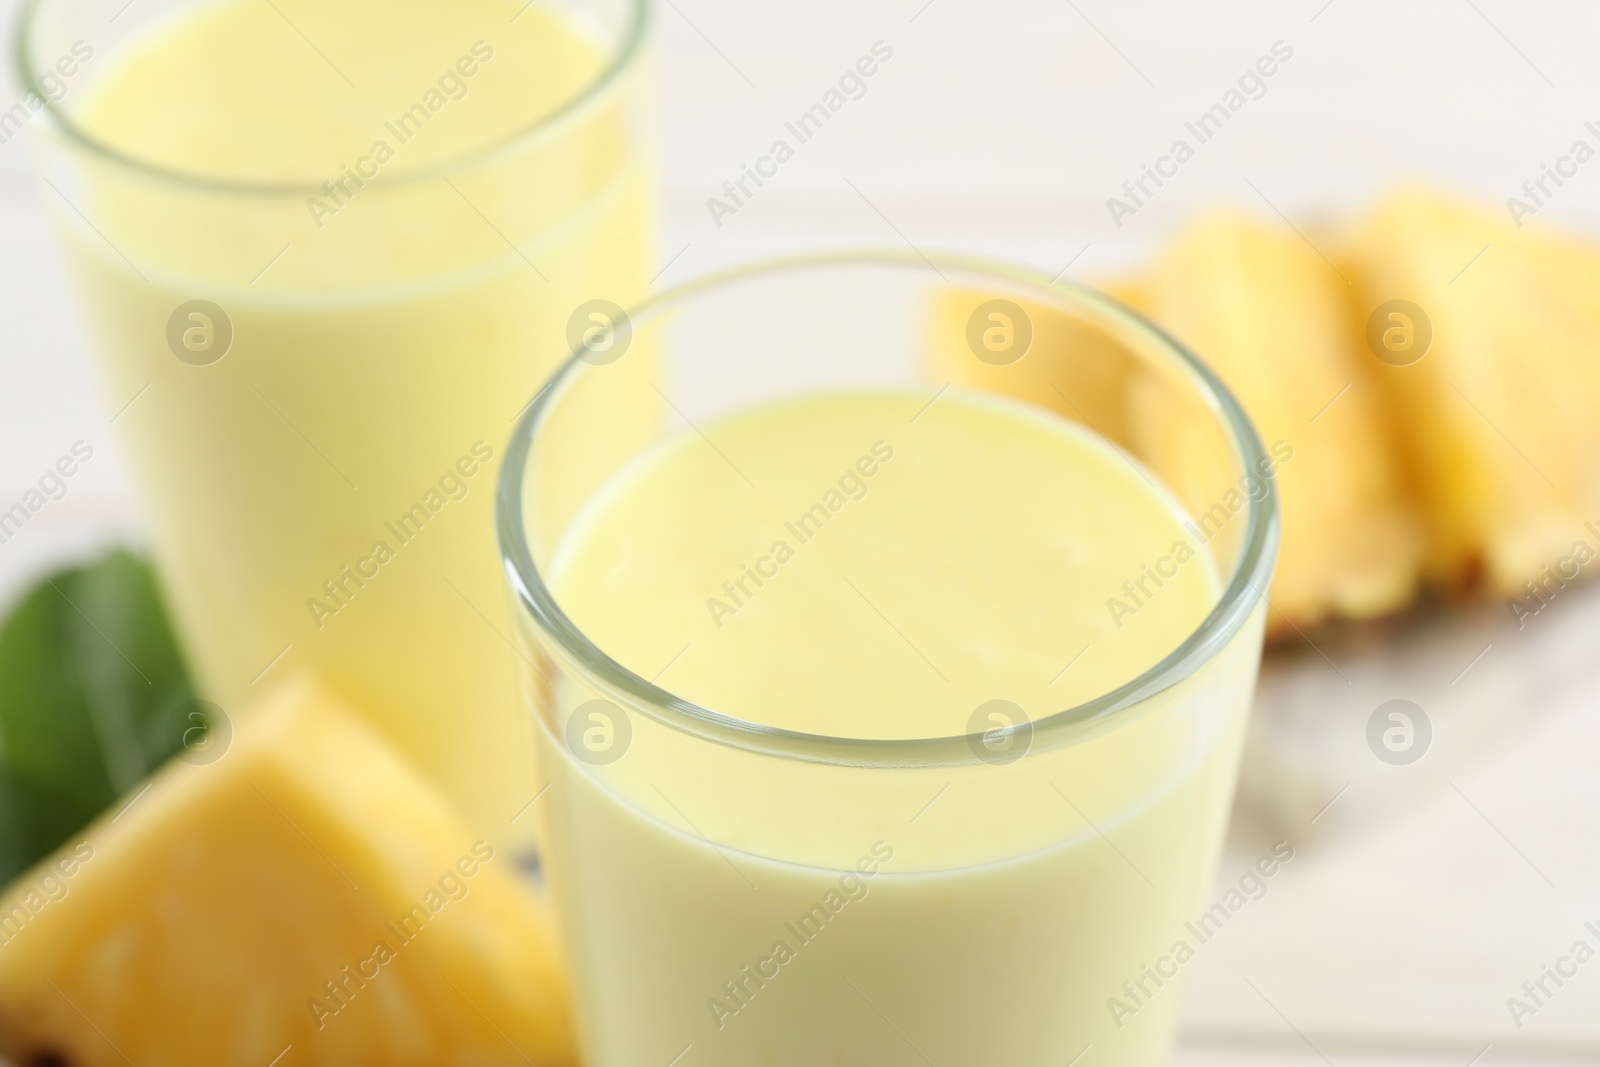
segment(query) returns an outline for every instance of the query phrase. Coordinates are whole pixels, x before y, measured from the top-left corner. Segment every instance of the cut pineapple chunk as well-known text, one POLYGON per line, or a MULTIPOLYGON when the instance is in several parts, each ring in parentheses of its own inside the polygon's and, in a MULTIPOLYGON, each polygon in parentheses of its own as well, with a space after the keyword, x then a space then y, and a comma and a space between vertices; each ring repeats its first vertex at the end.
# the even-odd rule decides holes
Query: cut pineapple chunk
POLYGON ((1567 557, 1600 507, 1600 248, 1528 225, 1519 231, 1503 213, 1462 203, 1436 193, 1408 190, 1387 198, 1360 228, 1351 254, 1361 290, 1358 330, 1373 311, 1390 300, 1410 300, 1431 320, 1432 346, 1418 362, 1395 366, 1372 360, 1393 400, 1392 411, 1430 517, 1430 577, 1465 590, 1484 583, 1499 593, 1521 595, 1527 579, 1541 579, 1541 568, 1567 557))
MULTIPOLYGON (((939 292, 931 310, 927 343, 930 377, 963 387, 1006 395, 1049 409, 1088 426, 1121 445, 1128 441, 1126 398, 1128 383, 1137 370, 1136 358, 1102 328, 1062 309, 1030 301, 1017 301, 984 291, 952 288, 939 292), (984 346, 985 331, 993 328, 995 337, 1013 343, 1026 339, 1016 350, 989 355, 984 346), (1001 300, 1020 311, 1020 319, 1004 310, 1001 300)), ((1132 286, 1125 286, 1119 297, 1133 293, 1132 286)))
POLYGON ((566 987, 543 905, 520 884, 510 857, 471 835, 433 789, 354 716, 312 684, 300 679, 236 719, 232 747, 208 766, 170 763, 152 782, 10 888, 0 906, 0 1053, 18 1063, 155 1067, 268 1067, 422 1064, 570 1064, 576 1062, 566 987))
MULTIPOLYGON (((1295 232, 1238 215, 1220 214, 1200 220, 1162 256, 1144 290, 1146 313, 1185 343, 1222 378, 1246 410, 1276 462, 1282 525, 1280 557, 1270 596, 1269 626, 1278 631, 1314 624, 1330 616, 1366 619, 1407 604, 1417 586, 1422 548, 1420 523, 1408 503, 1367 354, 1357 350, 1348 329, 1349 286, 1321 256, 1295 232)), ((1209 509, 1188 486, 1204 473, 1198 466, 1222 461, 1195 447, 1194 413, 1175 410, 1168 395, 1136 390, 1132 418, 1137 450, 1200 515, 1209 509)))

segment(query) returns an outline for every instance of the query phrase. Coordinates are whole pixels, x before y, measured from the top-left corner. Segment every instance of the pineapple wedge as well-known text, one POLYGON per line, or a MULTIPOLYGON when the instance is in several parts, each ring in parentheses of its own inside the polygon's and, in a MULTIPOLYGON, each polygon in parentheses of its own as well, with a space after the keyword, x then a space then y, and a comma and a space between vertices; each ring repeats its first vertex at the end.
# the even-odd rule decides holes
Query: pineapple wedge
POLYGON ((1432 346, 1420 359, 1405 366, 1370 360, 1391 396, 1393 417, 1430 519, 1429 577, 1445 586, 1467 592, 1484 585, 1498 594, 1522 596, 1528 582, 1572 555, 1576 542, 1588 539, 1584 526, 1600 514, 1600 247, 1544 231, 1536 222, 1518 230, 1503 212, 1469 205, 1436 193, 1407 189, 1383 201, 1359 229, 1349 256, 1359 272, 1358 330, 1365 330, 1367 316, 1389 300, 1411 300, 1431 320, 1432 346))
POLYGON ((299 679, 236 718, 232 747, 209 766, 173 761, 147 786, 8 889, 0 905, 0 1055, 17 1063, 100 1067, 261 1067, 534 1063, 551 1067, 576 1063, 566 987, 544 907, 520 884, 510 858, 472 835, 425 781, 353 715, 312 683, 299 679))
MULTIPOLYGON (((1225 381, 1251 417, 1267 450, 1276 459, 1283 541, 1270 599, 1269 629, 1279 633, 1335 617, 1371 618, 1406 605, 1417 588, 1423 546, 1420 521, 1410 506, 1367 354, 1357 350, 1348 329, 1348 284, 1297 233, 1238 215, 1216 214, 1198 221, 1165 252, 1145 284, 1146 314, 1185 343, 1225 381)), ((1210 507, 1194 501, 1202 451, 1194 446, 1194 413, 1177 410, 1169 397, 1147 390, 1137 393, 1132 414, 1136 450, 1200 516, 1210 507)))
MULTIPOLYGON (((1088 426, 1121 445, 1128 443, 1126 392, 1137 370, 1137 359, 1099 327, 1061 310, 1031 301, 1013 302, 1024 317, 1009 326, 1032 338, 1019 357, 991 362, 976 356, 971 326, 975 316, 988 323, 985 312, 997 294, 954 287, 939 292, 930 311, 926 351, 930 377, 972 389, 1007 395, 1059 413, 1088 426)), ((1111 294, 1125 300, 1137 292, 1129 285, 1111 294)))

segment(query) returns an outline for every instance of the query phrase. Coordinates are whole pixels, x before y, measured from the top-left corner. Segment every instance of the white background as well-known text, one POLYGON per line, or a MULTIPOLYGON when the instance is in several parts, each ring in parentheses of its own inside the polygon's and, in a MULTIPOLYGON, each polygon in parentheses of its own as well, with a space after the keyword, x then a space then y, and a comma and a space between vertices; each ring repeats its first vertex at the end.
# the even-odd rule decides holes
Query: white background
MULTIPOLYGON (((1494 0, 1229 2, 1213 4, 942 0, 860 4, 662 0, 655 9, 662 208, 660 285, 673 284, 727 263, 807 246, 910 245, 1001 257, 1093 279, 1132 268, 1199 205, 1228 202, 1268 216, 1280 211, 1313 234, 1319 220, 1356 211, 1397 178, 1432 179, 1500 203, 1584 133, 1584 120, 1600 121, 1600 4, 1494 0), (1104 203, 1280 39, 1295 51, 1254 99, 1136 216, 1115 227, 1104 203), (721 228, 705 205, 879 39, 895 53, 852 101, 721 228)), ((1519 1031, 1504 1001, 1580 935, 1582 919, 1600 920, 1600 724, 1593 689, 1556 687, 1527 708, 1504 696, 1510 717, 1450 767, 1334 832, 1307 832, 1295 862, 1197 958, 1180 1059, 1187 1064, 1421 1064, 1600 1062, 1600 960, 1589 965, 1519 1031)), ((137 536, 138 520, 108 418, 122 399, 100 396, 21 138, 0 147, 0 500, 13 500, 79 437, 94 444, 97 457, 21 535, 0 548, 0 595, 8 592, 44 562, 111 536, 137 536)), ((1574 178, 1532 224, 1600 228, 1600 160, 1574 178)), ((1243 825, 1218 877, 1232 882, 1262 846, 1243 825)))

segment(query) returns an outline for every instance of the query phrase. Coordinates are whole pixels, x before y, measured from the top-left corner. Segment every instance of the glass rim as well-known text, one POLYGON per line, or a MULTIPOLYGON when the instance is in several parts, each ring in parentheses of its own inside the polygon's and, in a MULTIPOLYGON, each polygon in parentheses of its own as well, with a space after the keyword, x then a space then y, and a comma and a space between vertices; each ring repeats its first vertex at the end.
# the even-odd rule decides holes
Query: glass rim
MULTIPOLYGON (((577 119, 615 90, 625 73, 637 65, 651 20, 649 0, 625 0, 629 18, 619 43, 611 49, 599 72, 552 110, 495 139, 413 171, 402 171, 384 180, 385 187, 397 187, 434 180, 477 168, 547 137, 577 119)), ((260 197, 292 197, 324 195, 320 186, 290 182, 264 182, 230 179, 169 167, 130 154, 88 134, 40 90, 32 50, 33 28, 45 5, 69 0, 25 0, 13 32, 12 53, 15 81, 22 92, 37 95, 45 104, 39 115, 47 118, 72 143, 113 164, 154 179, 207 192, 260 197)))
MULTIPOLYGON (((647 298, 627 314, 633 333, 704 292, 760 277, 807 270, 872 266, 924 270, 943 266, 968 276, 1032 290, 1027 296, 1060 307, 1064 298, 1096 311, 1142 340, 1184 372, 1225 428, 1240 470, 1256 472, 1266 488, 1259 499, 1247 498, 1247 524, 1237 562, 1211 610, 1178 646, 1138 676, 1088 700, 998 731, 1006 736, 1027 731, 1028 752, 1081 740, 1132 717, 1149 699, 1187 679, 1208 663, 1241 631, 1261 600, 1275 561, 1279 532, 1276 483, 1267 454, 1243 407, 1217 375, 1182 344, 1141 315, 1091 287, 1064 280, 1051 280, 1034 270, 966 256, 887 250, 850 250, 762 259, 707 275, 647 298)), ((496 487, 495 526, 503 565, 519 610, 526 613, 544 638, 582 668, 583 675, 664 725, 703 739, 756 753, 825 764, 870 768, 948 767, 982 762, 973 745, 984 733, 901 739, 835 737, 773 727, 725 714, 678 696, 625 667, 597 647, 564 613, 531 555, 525 519, 524 490, 529 460, 544 422, 576 375, 601 369, 581 359, 582 349, 574 349, 529 403, 514 427, 496 487)))

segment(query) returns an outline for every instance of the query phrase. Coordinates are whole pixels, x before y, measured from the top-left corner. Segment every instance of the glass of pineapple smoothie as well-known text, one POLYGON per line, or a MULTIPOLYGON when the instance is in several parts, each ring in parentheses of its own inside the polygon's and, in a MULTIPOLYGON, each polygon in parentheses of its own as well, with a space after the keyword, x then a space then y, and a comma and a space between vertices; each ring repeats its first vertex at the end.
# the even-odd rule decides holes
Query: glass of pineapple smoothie
POLYGON ((1092 1046, 1094 1064, 1154 1065, 1165 1057, 1230 804, 1277 542, 1274 465, 1231 396, 1202 364, 1138 317, 1097 293, 1006 268, 894 253, 777 261, 706 280, 640 305, 602 357, 581 344, 520 420, 501 473, 497 523, 528 655, 521 665, 539 729, 540 819, 589 1062, 599 1067, 653 1063, 1061 1066, 1092 1046), (598 411, 615 432, 578 472, 568 460, 598 411), (622 436, 637 411, 654 407, 651 433, 622 436))
POLYGON ((24 114, 0 119, 36 132, 43 197, 58 221, 117 425, 133 460, 165 589, 204 691, 226 710, 295 670, 310 669, 361 708, 498 839, 517 835, 511 821, 530 798, 531 729, 516 697, 513 647, 492 535, 492 488, 507 432, 576 329, 595 329, 609 307, 638 300, 647 282, 652 214, 641 83, 646 11, 644 0, 214 0, 32 0, 19 33, 18 65, 27 78, 24 114))

